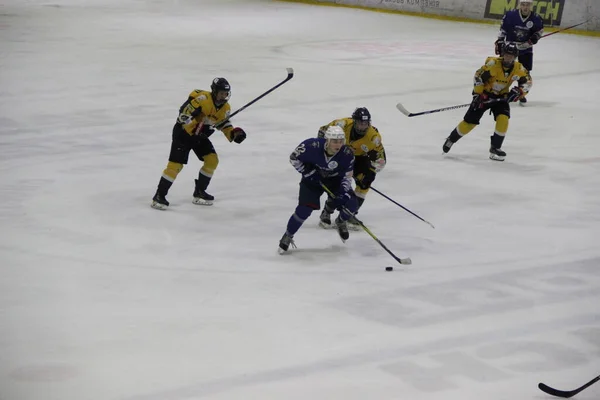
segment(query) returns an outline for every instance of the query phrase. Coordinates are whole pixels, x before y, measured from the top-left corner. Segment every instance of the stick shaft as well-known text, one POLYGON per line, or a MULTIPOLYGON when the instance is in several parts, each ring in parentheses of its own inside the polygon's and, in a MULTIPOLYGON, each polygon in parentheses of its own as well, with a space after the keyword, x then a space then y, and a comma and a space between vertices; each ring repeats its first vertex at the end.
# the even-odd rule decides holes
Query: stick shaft
POLYGON ((541 38, 544 38, 567 30, 584 24, 588 22, 590 20, 586 20, 586 21, 561 29, 558 30, 541 36, 541 38))
POLYGON ((241 112, 256 102, 272 92, 293 78, 294 72, 292 68, 287 68, 288 75, 285 79, 265 92, 249 102, 234 112, 227 118, 215 126, 218 129, 224 125, 233 117, 237 114, 241 112))

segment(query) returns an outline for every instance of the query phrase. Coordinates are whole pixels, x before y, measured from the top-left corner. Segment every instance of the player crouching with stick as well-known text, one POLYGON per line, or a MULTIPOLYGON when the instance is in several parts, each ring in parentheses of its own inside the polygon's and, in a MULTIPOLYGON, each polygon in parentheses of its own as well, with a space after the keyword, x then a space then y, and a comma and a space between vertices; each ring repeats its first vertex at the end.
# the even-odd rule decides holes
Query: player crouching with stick
POLYGON ((287 252, 290 246, 295 247, 293 237, 313 211, 320 209, 320 197, 325 192, 334 199, 335 208, 340 210, 340 214, 335 221, 337 230, 341 239, 344 243, 349 237, 347 222, 357 211, 357 201, 351 185, 354 166, 354 154, 352 149, 345 144, 346 140, 343 129, 338 126, 330 126, 325 133, 323 138, 310 138, 299 144, 290 156, 290 163, 302 176, 299 189, 298 204, 294 212, 288 221, 286 230, 280 241, 278 250, 280 254, 287 252))

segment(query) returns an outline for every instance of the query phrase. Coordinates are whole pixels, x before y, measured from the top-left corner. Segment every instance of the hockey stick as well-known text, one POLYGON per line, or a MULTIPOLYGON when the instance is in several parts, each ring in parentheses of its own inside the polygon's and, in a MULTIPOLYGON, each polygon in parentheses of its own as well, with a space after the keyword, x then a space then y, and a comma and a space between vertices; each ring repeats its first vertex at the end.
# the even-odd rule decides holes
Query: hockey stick
POLYGON ((543 383, 538 383, 538 388, 546 393, 557 397, 566 398, 570 398, 574 396, 588 387, 597 382, 600 381, 600 376, 598 376, 593 379, 587 383, 580 387, 574 390, 568 391, 564 391, 555 389, 548 386, 543 383))
POLYGON ((390 201, 403 209, 417 218, 431 226, 431 227, 435 229, 434 225, 428 221, 422 218, 418 215, 400 204, 389 197, 375 188, 371 186, 370 189, 371 189, 382 196, 390 201))
POLYGON ((552 35, 558 33, 565 31, 569 29, 585 24, 590 21, 589 19, 585 21, 568 27, 563 28, 547 34, 545 34, 540 38, 544 38, 552 35))
MULTIPOLYGON (((472 103, 465 104, 452 106, 415 113, 410 113, 401 103, 397 103, 396 108, 401 112, 408 117, 411 117, 440 112, 461 108, 467 107, 471 105, 472 103)), ((491 99, 483 104, 489 104, 498 102, 505 101, 505 99, 491 99)))
MULTIPOLYGON (((382 243, 362 222, 356 218, 355 214, 353 213, 345 207, 342 207, 343 211, 352 216, 365 232, 369 234, 379 245, 399 263, 404 265, 408 265, 412 264, 412 260, 409 258, 400 258, 397 256, 382 243)), ((322 182, 321 185, 331 198, 335 198, 335 194, 328 189, 322 182)))
POLYGON ((397 103, 396 108, 401 112, 408 117, 420 116, 421 115, 430 114, 445 111, 455 109, 466 107, 471 105, 471 103, 453 106, 447 107, 431 110, 415 113, 410 113, 401 103, 397 103))
POLYGON ((215 129, 219 129, 224 125, 233 117, 237 114, 244 110, 248 107, 264 97, 278 88, 293 78, 294 74, 293 68, 286 68, 287 72, 287 77, 282 81, 265 92, 251 101, 232 113, 229 117, 215 125, 215 129))

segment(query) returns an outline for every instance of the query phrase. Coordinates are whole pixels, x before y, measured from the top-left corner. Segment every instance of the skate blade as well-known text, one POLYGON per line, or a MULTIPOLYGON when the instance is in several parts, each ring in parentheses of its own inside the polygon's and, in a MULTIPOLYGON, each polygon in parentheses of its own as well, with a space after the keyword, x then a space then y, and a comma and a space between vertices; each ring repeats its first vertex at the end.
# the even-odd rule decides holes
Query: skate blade
POLYGON ((350 224, 350 222, 347 226, 349 230, 354 231, 360 231, 361 229, 360 225, 356 224, 350 224))
POLYGON ((333 224, 327 224, 321 221, 319 222, 319 226, 323 228, 324 229, 331 229, 335 228, 335 225, 333 224))
POLYGON ((211 200, 207 200, 199 198, 194 198, 192 202, 194 203, 192 204, 207 206, 211 206, 213 205, 213 201, 211 200))
POLYGON ((159 210, 166 210, 168 206, 156 202, 152 202, 151 205, 152 208, 159 210))
POLYGON ((345 239, 339 231, 338 230, 338 235, 341 241, 344 243, 349 239, 350 236, 349 233, 345 239))
POLYGON ((504 161, 505 159, 505 157, 502 157, 495 154, 491 153, 489 157, 491 160, 498 161, 504 161))

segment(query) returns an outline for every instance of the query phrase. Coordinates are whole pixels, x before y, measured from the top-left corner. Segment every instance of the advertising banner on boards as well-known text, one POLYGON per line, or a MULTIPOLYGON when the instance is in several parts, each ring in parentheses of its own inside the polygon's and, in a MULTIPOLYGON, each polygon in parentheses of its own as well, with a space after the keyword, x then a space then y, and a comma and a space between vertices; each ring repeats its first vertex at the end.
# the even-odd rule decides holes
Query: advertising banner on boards
MULTIPOLYGON (((545 26, 559 26, 561 22, 563 12, 566 0, 534 0, 533 5, 533 10, 543 19, 545 26)), ((487 0, 484 17, 492 19, 502 19, 503 15, 508 11, 514 9, 518 6, 518 0, 487 0)))

